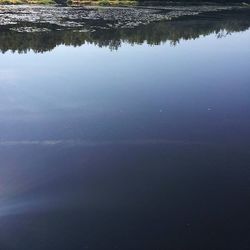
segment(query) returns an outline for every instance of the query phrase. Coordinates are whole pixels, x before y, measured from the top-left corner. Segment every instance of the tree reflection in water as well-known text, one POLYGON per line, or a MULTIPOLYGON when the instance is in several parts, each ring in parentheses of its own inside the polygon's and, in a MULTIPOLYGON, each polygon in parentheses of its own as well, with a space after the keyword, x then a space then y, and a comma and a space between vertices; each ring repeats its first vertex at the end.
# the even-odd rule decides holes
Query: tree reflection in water
POLYGON ((83 27, 70 29, 56 29, 52 25, 32 23, 26 24, 25 28, 21 27, 9 28, 0 27, 1 31, 0 42, 0 49, 2 53, 9 51, 21 53, 25 53, 30 50, 39 53, 53 50, 57 45, 80 46, 86 43, 94 44, 100 47, 108 47, 112 50, 116 50, 120 47, 122 43, 137 44, 146 43, 150 45, 157 45, 161 43, 169 42, 175 46, 182 40, 196 39, 200 36, 205 36, 214 33, 220 38, 233 32, 237 32, 247 30, 250 25, 250 20, 249 9, 243 10, 204 14, 193 17, 183 17, 173 21, 165 21, 155 22, 145 25, 138 26, 133 28, 105 28, 101 27, 93 29, 91 21, 83 27))

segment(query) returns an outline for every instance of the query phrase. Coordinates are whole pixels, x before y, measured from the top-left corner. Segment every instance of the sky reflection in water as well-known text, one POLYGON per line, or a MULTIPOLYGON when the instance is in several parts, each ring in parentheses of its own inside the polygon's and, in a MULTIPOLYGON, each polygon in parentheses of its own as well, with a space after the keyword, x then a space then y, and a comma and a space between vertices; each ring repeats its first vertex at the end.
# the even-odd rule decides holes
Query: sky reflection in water
POLYGON ((117 51, 86 44, 76 48, 60 45, 50 52, 20 54, 8 52, 1 55, 0 68, 0 218, 0 249, 35 249, 139 249, 212 249, 215 245, 219 249, 243 249, 248 246, 249 165, 250 89, 249 80, 250 34, 248 30, 218 39, 214 33, 195 40, 182 41, 175 47, 167 43, 155 46, 145 44, 132 46, 124 42, 117 51))

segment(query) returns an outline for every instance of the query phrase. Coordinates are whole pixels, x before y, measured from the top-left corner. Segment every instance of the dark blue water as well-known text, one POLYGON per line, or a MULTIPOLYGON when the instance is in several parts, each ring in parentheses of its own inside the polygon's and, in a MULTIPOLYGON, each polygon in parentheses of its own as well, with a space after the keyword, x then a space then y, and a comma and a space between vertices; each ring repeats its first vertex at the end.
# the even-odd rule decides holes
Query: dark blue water
POLYGON ((148 249, 152 250, 221 249, 233 250, 250 249, 250 227, 249 202, 250 182, 250 97, 250 31, 246 30, 219 38, 214 33, 191 40, 182 40, 175 46, 167 42, 152 46, 145 43, 132 45, 123 41, 118 50, 111 50, 107 47, 100 47, 87 43, 79 47, 57 46, 54 50, 40 54, 31 51, 21 54, 9 52, 0 55, 0 249, 13 250, 148 249))

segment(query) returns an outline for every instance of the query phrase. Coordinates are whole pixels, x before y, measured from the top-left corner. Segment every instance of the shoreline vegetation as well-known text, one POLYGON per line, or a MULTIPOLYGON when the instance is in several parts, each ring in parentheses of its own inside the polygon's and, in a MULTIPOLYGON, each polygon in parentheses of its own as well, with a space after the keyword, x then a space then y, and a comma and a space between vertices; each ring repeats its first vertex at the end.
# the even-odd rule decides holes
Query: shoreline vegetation
POLYGON ((135 5, 139 2, 135 0, 68 0, 67 3, 70 4, 90 5, 94 5, 109 6, 126 5, 135 5))
POLYGON ((161 4, 203 4, 201 3, 208 4, 210 3, 215 4, 232 4, 237 3, 235 4, 249 5, 250 7, 250 0, 230 0, 232 1, 216 0, 211 2, 202 0, 194 1, 186 0, 188 1, 182 1, 184 0, 178 1, 150 1, 130 0, 0 0, 0 5, 9 4, 42 4, 46 5, 51 4, 59 4, 78 5, 109 6, 132 6, 140 4, 152 5, 161 4))
POLYGON ((42 4, 46 5, 50 4, 54 4, 57 3, 53 0, 0 0, 0 5, 10 5, 27 4, 42 4))
POLYGON ((138 4, 138 1, 136 0, 65 0, 65 3, 64 1, 48 0, 0 0, 0 5, 7 4, 46 4, 44 5, 51 4, 56 4, 60 3, 65 4, 84 5, 93 5, 110 6, 129 5, 134 5, 138 4))

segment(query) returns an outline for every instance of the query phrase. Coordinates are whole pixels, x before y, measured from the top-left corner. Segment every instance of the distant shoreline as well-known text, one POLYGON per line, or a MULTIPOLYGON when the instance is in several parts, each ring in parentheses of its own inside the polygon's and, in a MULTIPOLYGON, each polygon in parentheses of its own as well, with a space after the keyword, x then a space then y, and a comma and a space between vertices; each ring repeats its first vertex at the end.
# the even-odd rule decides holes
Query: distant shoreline
POLYGON ((39 4, 43 5, 54 4, 65 4, 72 5, 70 4, 79 5, 85 5, 104 6, 118 6, 122 5, 123 6, 127 5, 129 6, 138 4, 138 1, 134 0, 57 0, 59 1, 55 0, 0 0, 0 5, 4 5, 4 4, 8 5, 9 4, 10 5, 15 4, 13 5, 24 4, 32 4, 30 5, 39 4))
POLYGON ((189 1, 191 0, 183 1, 184 0, 176 1, 149 1, 127 0, 0 0, 0 5, 17 5, 28 4, 33 5, 37 4, 44 5, 61 4, 72 5, 80 5, 85 6, 83 5, 98 6, 130 6, 143 5, 147 6, 162 5, 199 5, 204 4, 206 5, 215 4, 221 5, 219 4, 226 5, 231 5, 235 4, 240 5, 250 6, 250 0, 242 1, 234 1, 236 0, 228 1, 221 0, 215 1, 189 1))

